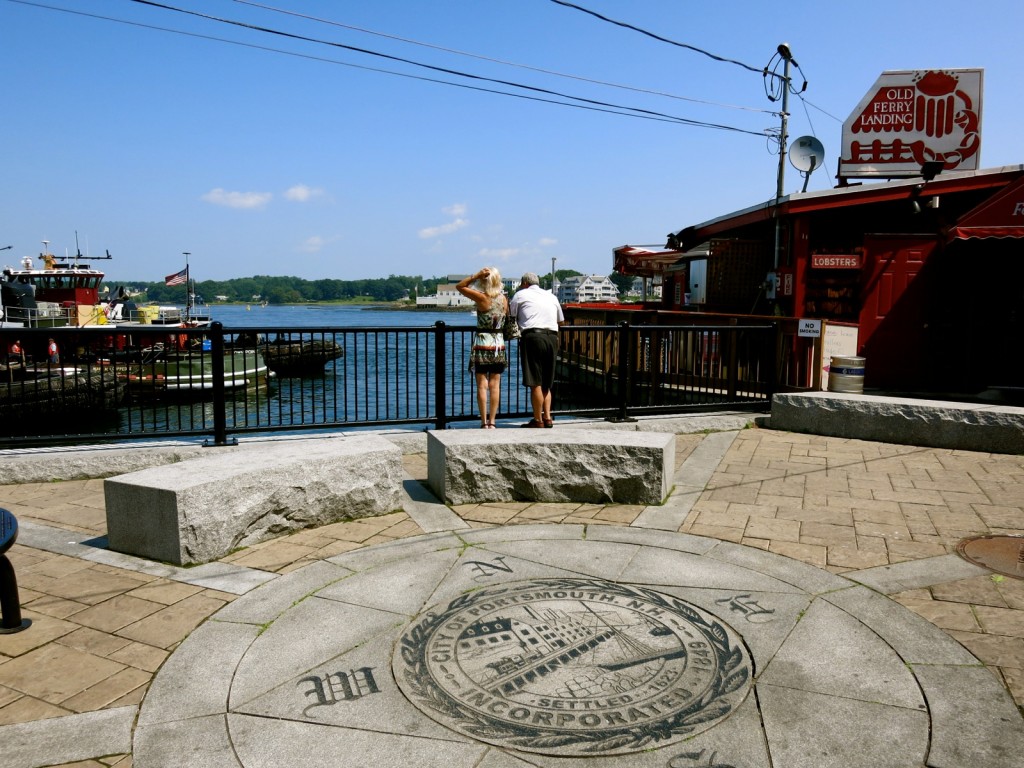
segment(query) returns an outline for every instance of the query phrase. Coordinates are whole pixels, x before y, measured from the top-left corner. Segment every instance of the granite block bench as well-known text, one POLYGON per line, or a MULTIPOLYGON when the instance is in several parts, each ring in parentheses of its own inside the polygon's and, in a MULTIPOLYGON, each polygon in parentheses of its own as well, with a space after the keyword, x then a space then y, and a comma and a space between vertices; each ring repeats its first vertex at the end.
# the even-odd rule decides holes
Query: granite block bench
POLYGON ((427 442, 428 483, 433 492, 447 504, 513 501, 603 503, 650 505, 661 504, 670 492, 675 466, 675 434, 558 428, 554 430, 452 430, 429 432, 427 442))
POLYGON ((111 477, 104 481, 108 544, 112 550, 181 565, 211 562, 238 548, 293 531, 345 520, 386 514, 401 508, 403 471, 400 448, 377 435, 322 439, 302 439, 244 443, 238 446, 210 448, 200 457, 111 477))
POLYGON ((868 440, 928 447, 996 453, 1024 454, 1024 408, 1009 405, 959 403, 909 398, 823 392, 778 393, 773 396, 769 423, 772 429, 852 439, 868 440))

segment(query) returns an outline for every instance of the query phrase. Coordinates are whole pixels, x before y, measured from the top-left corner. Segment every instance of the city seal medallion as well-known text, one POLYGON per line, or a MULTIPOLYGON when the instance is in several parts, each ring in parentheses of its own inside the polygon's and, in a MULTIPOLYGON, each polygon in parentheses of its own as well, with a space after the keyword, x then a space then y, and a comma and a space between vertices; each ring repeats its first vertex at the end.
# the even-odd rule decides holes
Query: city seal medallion
POLYGON ((497 746, 559 756, 592 756, 627 753, 662 746, 706 730, 730 715, 746 696, 752 681, 751 657, 739 635, 712 614, 678 598, 643 587, 582 578, 558 578, 512 582, 466 594, 422 613, 405 632, 394 650, 393 671, 402 693, 427 716, 458 732, 497 746))

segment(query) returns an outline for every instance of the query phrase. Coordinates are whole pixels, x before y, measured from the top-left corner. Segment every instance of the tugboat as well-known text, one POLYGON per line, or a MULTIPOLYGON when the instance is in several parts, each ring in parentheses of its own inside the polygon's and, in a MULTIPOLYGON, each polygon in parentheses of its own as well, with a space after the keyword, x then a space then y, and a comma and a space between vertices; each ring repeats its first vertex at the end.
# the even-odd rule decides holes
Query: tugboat
MULTIPOLYGON (((0 309, 4 319, 0 342, 5 351, 19 333, 10 329, 51 328, 66 362, 95 371, 96 366, 106 366, 115 372, 120 389, 130 397, 206 397, 212 394, 214 382, 209 344, 199 333, 177 333, 181 329, 202 329, 210 320, 193 310, 194 291, 189 285, 187 308, 139 306, 121 289, 108 301, 100 300, 104 272, 82 262, 80 252, 72 259, 41 253, 42 269, 34 267, 32 257, 23 258, 19 267, 5 267, 0 282, 0 309), (101 329, 106 333, 95 333, 87 329, 101 329)), ((229 351, 224 359, 224 386, 229 390, 246 389, 266 385, 270 374, 261 355, 255 350, 239 356, 238 351, 229 351)), ((112 259, 108 250, 105 256, 95 258, 112 259)))
MULTIPOLYGON (((73 258, 44 253, 37 257, 44 263, 42 268, 34 267, 30 256, 23 257, 19 267, 5 267, 0 282, 0 303, 8 321, 27 327, 68 328, 108 327, 113 326, 131 328, 141 325, 157 325, 165 327, 195 327, 210 318, 197 316, 187 308, 183 314, 177 307, 161 307, 136 304, 121 288, 107 301, 101 300, 101 290, 105 273, 83 262, 80 251, 73 258)), ((93 260, 112 259, 107 250, 105 256, 89 258, 93 260)))
MULTIPOLYGON (((0 300, 7 323, 18 323, 25 327, 83 327, 104 324, 106 319, 99 295, 104 273, 80 262, 76 256, 74 263, 45 252, 38 257, 45 263, 42 269, 33 268, 31 257, 26 256, 19 267, 5 267, 0 285, 0 300)), ((112 258, 108 252, 101 260, 112 258)))
POLYGON ((112 369, 96 366, 84 366, 61 359, 57 349, 74 347, 65 331, 69 326, 82 327, 93 324, 98 308, 99 287, 104 274, 83 264, 59 264, 52 254, 43 254, 44 269, 33 269, 31 256, 23 259, 19 268, 5 267, 0 282, 0 354, 0 435, 9 436, 39 429, 42 425, 61 426, 66 430, 114 413, 124 396, 124 388, 120 386, 112 369), (37 332, 21 333, 34 328, 52 329, 52 338, 37 332), (50 355, 47 349, 51 344, 54 351, 50 355))

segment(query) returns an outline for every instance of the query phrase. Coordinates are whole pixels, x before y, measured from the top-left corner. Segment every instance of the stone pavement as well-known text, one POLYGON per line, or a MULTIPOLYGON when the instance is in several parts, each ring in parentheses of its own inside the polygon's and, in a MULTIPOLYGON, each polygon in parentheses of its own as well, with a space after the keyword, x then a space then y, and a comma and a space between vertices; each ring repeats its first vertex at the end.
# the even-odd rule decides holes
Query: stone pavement
POLYGON ((698 419, 677 436, 675 489, 663 506, 500 503, 444 507, 426 489, 425 439, 403 438, 407 497, 403 512, 307 530, 235 552, 216 563, 185 570, 104 550, 105 523, 101 479, 0 486, 0 505, 14 512, 22 529, 11 556, 30 629, 0 639, 0 765, 11 766, 312 765, 343 758, 348 764, 505 766, 592 765, 725 766, 1017 766, 1024 747, 1024 581, 992 573, 954 554, 964 536, 1024 532, 1024 458, 736 428, 704 433, 698 419))

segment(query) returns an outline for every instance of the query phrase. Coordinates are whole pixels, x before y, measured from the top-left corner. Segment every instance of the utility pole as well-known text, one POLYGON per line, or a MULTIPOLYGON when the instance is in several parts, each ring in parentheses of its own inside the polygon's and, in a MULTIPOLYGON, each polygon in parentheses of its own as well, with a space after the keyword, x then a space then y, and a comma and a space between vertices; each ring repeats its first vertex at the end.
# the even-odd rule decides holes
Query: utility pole
POLYGON ((778 206, 784 193, 784 178, 788 135, 789 95, 791 79, 791 66, 793 62, 792 54, 787 43, 781 43, 777 49, 784 62, 784 70, 782 80, 782 94, 781 127, 779 139, 779 157, 777 177, 776 204, 776 212, 774 266, 776 271, 780 265, 781 257, 781 222, 779 216, 778 206))
POLYGON ((558 285, 555 270, 556 258, 552 256, 551 263, 552 263, 551 270, 551 291, 553 295, 557 296, 558 285))
POLYGON ((778 46, 778 51, 784 61, 784 69, 782 81, 782 100, 779 160, 777 179, 777 198, 782 198, 784 191, 784 182, 785 164, 788 135, 789 97, 791 78, 791 66, 793 59, 788 44, 783 43, 778 46))

